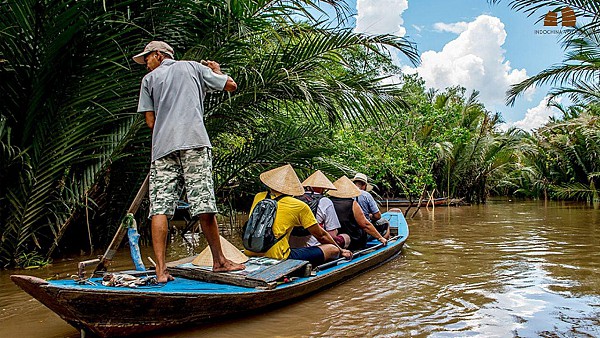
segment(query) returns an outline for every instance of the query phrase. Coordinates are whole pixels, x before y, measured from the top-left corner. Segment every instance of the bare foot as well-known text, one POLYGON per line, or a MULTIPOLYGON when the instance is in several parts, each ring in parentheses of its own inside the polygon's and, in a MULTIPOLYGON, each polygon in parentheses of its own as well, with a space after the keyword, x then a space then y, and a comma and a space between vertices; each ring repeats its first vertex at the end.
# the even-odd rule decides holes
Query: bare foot
POLYGON ((227 260, 222 264, 213 264, 213 272, 222 272, 245 270, 245 265, 241 264, 235 263, 229 260, 227 260))
POLYGON ((170 281, 174 281, 174 277, 173 277, 167 272, 163 273, 165 274, 160 274, 160 276, 157 272, 157 282, 162 283, 166 283, 170 281))

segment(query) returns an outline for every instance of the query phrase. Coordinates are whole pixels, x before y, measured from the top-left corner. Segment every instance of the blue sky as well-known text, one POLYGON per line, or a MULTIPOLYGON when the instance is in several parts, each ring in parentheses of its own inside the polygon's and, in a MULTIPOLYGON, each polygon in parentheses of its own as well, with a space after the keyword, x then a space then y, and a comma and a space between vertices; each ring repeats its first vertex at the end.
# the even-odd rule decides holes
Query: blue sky
POLYGON ((556 111, 545 106, 545 100, 549 87, 535 88, 518 98, 513 107, 507 107, 504 103, 504 94, 510 85, 521 81, 562 60, 564 52, 560 46, 557 35, 545 34, 535 34, 535 30, 550 29, 537 20, 551 8, 547 8, 531 17, 508 8, 506 1, 496 5, 489 5, 485 0, 346 0, 350 7, 358 13, 350 23, 358 31, 368 33, 386 33, 402 35, 417 44, 422 61, 419 67, 412 66, 401 55, 396 61, 407 72, 417 72, 425 79, 428 86, 440 89, 456 84, 481 91, 480 98, 489 110, 501 112, 508 126, 515 126, 528 130, 539 127, 556 111))

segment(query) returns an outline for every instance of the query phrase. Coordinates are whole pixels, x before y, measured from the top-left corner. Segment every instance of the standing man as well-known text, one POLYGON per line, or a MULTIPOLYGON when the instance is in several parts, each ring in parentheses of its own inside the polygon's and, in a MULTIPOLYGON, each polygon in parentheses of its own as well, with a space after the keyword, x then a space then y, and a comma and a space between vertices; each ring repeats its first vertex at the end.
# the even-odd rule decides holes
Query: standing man
POLYGON ((204 65, 193 61, 174 61, 174 49, 163 41, 153 41, 147 44, 143 52, 133 57, 134 61, 147 67, 149 73, 142 78, 138 111, 144 114, 148 126, 152 131, 152 151, 150 173, 150 213, 152 221, 152 242, 157 261, 156 272, 158 282, 166 282, 173 279, 166 270, 165 258, 168 223, 167 216, 172 216, 176 205, 184 187, 190 206, 190 215, 199 219, 203 233, 206 237, 213 256, 213 271, 219 272, 245 269, 244 265, 238 264, 226 259, 221 249, 218 226, 216 220, 217 209, 212 176, 212 158, 211 145, 204 123, 204 112, 203 99, 208 91, 223 91, 234 92, 238 87, 232 78, 222 73, 218 62, 208 61, 204 65))

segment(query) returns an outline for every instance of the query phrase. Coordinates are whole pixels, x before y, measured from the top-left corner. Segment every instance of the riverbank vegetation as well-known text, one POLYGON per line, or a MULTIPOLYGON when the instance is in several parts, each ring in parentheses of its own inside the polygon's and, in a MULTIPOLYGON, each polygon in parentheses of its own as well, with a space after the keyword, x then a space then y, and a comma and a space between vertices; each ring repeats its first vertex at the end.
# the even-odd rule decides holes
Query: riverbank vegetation
MULTIPOLYGON (((239 84, 236 94, 210 94, 206 100, 206 124, 214 146, 215 187, 223 214, 247 209, 248 197, 262 188, 257 174, 282 163, 291 163, 304 178, 317 167, 333 177, 362 171, 372 178, 381 196, 417 198, 428 193, 482 204, 490 194, 598 201, 599 158, 600 38, 597 21, 599 10, 589 4, 576 8, 578 17, 587 17, 590 21, 564 38, 565 61, 513 87, 507 99, 512 100, 532 85, 549 82, 556 85, 551 95, 569 95, 574 105, 561 108, 563 116, 530 133, 515 129, 500 131, 501 114, 487 110, 475 93, 458 87, 437 91, 425 87, 423 80, 414 75, 403 75, 392 62, 389 53, 400 51, 406 63, 418 63, 417 47, 407 39, 388 35, 366 35, 342 28, 351 12, 342 1, 223 1, 201 0, 123 1, 116 3, 97 0, 9 1, 0 6, 0 73, 4 80, 0 85, 0 266, 13 266, 33 256, 47 259, 58 251, 88 250, 106 245, 148 170, 150 135, 140 114, 135 113, 140 80, 146 71, 130 59, 151 39, 165 40, 175 48, 177 59, 215 59, 239 84), (323 23, 319 6, 330 6, 338 15, 323 23)), ((536 1, 512 1, 517 10, 535 11, 536 1)))

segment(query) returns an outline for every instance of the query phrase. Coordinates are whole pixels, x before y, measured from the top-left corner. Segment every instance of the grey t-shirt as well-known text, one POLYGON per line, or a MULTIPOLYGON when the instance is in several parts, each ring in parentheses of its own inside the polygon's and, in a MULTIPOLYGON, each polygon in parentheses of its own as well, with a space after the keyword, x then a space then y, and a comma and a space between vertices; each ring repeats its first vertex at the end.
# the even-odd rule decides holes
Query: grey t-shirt
POLYGON ((193 61, 177 61, 170 59, 165 59, 159 66, 144 77, 141 85, 138 112, 143 113, 149 111, 155 111, 155 121, 152 138, 152 162, 174 151, 204 147, 212 147, 204 124, 204 111, 203 100, 207 92, 223 90, 227 81, 228 76, 214 73, 210 68, 193 61))

